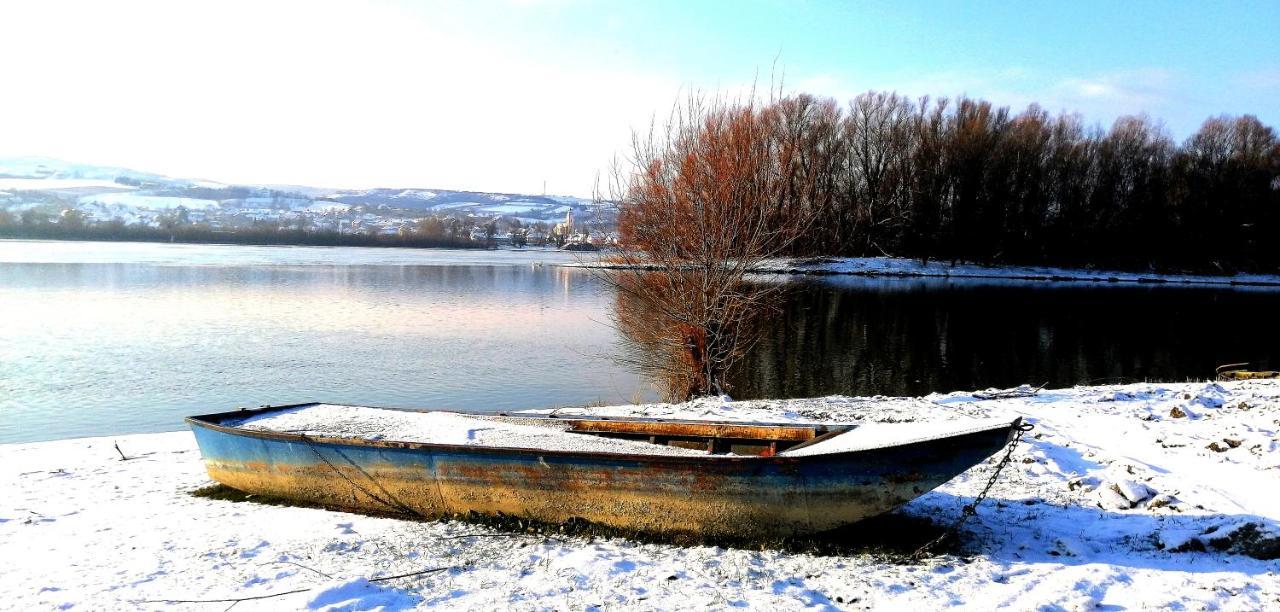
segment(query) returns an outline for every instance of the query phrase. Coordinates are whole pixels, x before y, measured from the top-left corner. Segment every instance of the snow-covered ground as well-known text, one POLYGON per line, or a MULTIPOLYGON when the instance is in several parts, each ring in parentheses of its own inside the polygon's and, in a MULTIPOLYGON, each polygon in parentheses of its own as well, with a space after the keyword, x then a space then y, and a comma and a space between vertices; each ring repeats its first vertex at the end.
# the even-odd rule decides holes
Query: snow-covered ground
POLYGON ((114 190, 126 190, 134 188, 109 180, 94 179, 54 178, 0 178, 0 189, 13 190, 63 190, 70 189, 103 188, 114 190))
POLYGON ((952 264, 944 261, 932 261, 923 265, 919 260, 891 257, 863 257, 859 258, 825 258, 816 260, 794 259, 777 259, 759 267, 758 271, 765 272, 799 274, 832 274, 882 276, 935 277, 1078 281, 1089 282, 1212 284, 1226 285, 1280 285, 1280 275, 1262 274, 1242 274, 1227 276, 1145 273, 1032 266, 983 266, 972 264, 952 264))
POLYGON ((487 213, 505 215, 527 215, 531 214, 535 211, 554 214, 555 213, 564 214, 566 207, 553 207, 543 203, 519 201, 511 201, 506 204, 487 206, 478 209, 479 211, 487 213))
POLYGON ((119 206, 142 209, 159 209, 164 210, 175 209, 181 206, 192 210, 205 209, 216 209, 220 205, 216 200, 183 197, 142 195, 127 193, 112 193, 108 194, 97 194, 81 197, 78 201, 82 204, 92 203, 119 206))
MULTIPOLYGON (((895 563, 879 557, 640 543, 629 540, 504 532, 456 521, 424 522, 194 497, 188 493, 209 484, 190 433, 152 434, 0 446, 0 608, 168 609, 165 600, 207 600, 294 594, 239 602, 234 609, 396 609, 431 606, 472 609, 760 608, 765 609, 993 609, 1274 609, 1280 605, 1280 560, 1251 558, 1274 555, 1280 524, 1280 381, 1228 383, 1144 384, 1047 390, 1030 397, 982 401, 969 392, 916 398, 821 398, 804 400, 729 402, 712 399, 682 404, 563 409, 558 413, 627 414, 709 419, 883 423, 1023 415, 1036 424, 965 532, 963 553, 935 556, 919 563, 895 563), (381 578, 433 570, 405 578, 381 578), (121 461, 114 444, 131 459, 121 461)), ((993 467, 987 462, 906 506, 899 512, 946 521, 978 493, 993 467)), ((208 604, 179 603, 183 609, 225 609, 232 601, 208 604)))

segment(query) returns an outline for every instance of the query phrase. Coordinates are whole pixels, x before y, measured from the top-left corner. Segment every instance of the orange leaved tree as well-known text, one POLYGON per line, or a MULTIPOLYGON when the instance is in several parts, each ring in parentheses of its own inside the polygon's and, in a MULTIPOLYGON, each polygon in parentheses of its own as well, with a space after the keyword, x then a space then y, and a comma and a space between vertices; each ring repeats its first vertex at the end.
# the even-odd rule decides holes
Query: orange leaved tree
POLYGON ((608 278, 618 290, 617 326, 633 344, 625 360, 665 383, 668 398, 674 400, 726 392, 725 373, 755 341, 754 320, 768 309, 778 284, 748 283, 747 275, 771 258, 785 253, 814 216, 819 161, 826 121, 838 121, 838 114, 818 103, 807 117, 796 117, 795 99, 766 104, 693 98, 676 108, 665 130, 633 139, 633 154, 626 163, 616 165, 613 186, 619 206, 620 251, 608 278))

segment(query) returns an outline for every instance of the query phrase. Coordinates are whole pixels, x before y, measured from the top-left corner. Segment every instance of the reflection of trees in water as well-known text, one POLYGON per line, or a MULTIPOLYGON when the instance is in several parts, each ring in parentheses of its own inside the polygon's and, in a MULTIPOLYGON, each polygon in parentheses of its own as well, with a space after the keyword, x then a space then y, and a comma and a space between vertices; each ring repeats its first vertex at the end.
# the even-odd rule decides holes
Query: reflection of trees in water
POLYGON ((1084 287, 984 286, 898 280, 855 283, 843 289, 820 283, 789 287, 777 314, 764 320, 761 340, 730 373, 734 397, 803 397, 837 393, 859 395, 920 395, 934 392, 1047 382, 1054 387, 1129 381, 1205 379, 1213 376, 1214 366, 1233 361, 1252 361, 1257 368, 1275 362, 1274 347, 1280 345, 1280 328, 1263 325, 1230 325, 1223 321, 1265 321, 1280 305, 1280 294, 1199 289, 1084 287))
POLYGON ((616 275, 611 281, 616 289, 616 305, 613 316, 623 350, 617 360, 649 377, 668 401, 681 401, 706 394, 708 390, 725 390, 723 376, 752 348, 757 318, 770 307, 756 298, 773 291, 769 288, 741 283, 715 291, 721 301, 707 300, 703 287, 708 279, 697 271, 674 273, 668 272, 644 274, 630 272, 616 275))

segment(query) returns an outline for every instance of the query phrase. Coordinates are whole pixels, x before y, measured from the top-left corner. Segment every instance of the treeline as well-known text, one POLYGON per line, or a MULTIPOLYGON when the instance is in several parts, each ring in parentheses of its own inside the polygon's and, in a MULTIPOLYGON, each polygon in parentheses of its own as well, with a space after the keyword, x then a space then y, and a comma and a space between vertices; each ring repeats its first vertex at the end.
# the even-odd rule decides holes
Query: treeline
POLYGON ((625 188, 621 228, 625 242, 652 242, 654 202, 661 200, 662 214, 711 205, 718 198, 751 208, 780 228, 803 227, 801 236, 788 242, 788 253, 799 256, 888 254, 937 260, 1215 272, 1280 270, 1280 145, 1275 130, 1251 116, 1210 118, 1185 142, 1175 143, 1161 124, 1145 116, 1122 116, 1108 130, 1087 126, 1078 114, 1052 115, 1035 105, 1018 114, 975 98, 913 100, 892 93, 868 92, 841 107, 833 100, 798 94, 767 104, 713 105, 695 114, 699 121, 681 121, 658 147, 638 151, 641 162, 625 188))
POLYGON ((409 235, 389 235, 340 233, 330 230, 308 230, 281 228, 273 225, 239 228, 232 230, 216 230, 204 225, 183 225, 167 228, 111 223, 99 225, 82 225, 59 223, 46 223, 16 224, 0 222, 0 238, 64 240, 211 243, 258 245, 358 246, 369 247, 446 248, 484 248, 486 244, 463 237, 409 235))

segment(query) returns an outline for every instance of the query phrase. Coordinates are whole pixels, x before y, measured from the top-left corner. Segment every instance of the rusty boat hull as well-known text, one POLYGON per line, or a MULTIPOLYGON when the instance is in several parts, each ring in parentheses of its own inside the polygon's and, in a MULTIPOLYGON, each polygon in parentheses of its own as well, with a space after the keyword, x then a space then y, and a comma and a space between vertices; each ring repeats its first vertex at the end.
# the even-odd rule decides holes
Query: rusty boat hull
MULTIPOLYGON (((762 537, 792 536, 834 529, 891 510, 939 486, 996 453, 1014 436, 1021 419, 999 426, 900 445, 830 454, 753 456, 726 454, 683 456, 540 450, 322 437, 239 428, 236 423, 247 416, 299 405, 188 417, 211 479, 242 492, 357 511, 400 514, 430 518, 470 513, 521 517, 548 522, 583 520, 626 530, 707 536, 762 537)), ((709 424, 742 429, 743 424, 709 424)))

